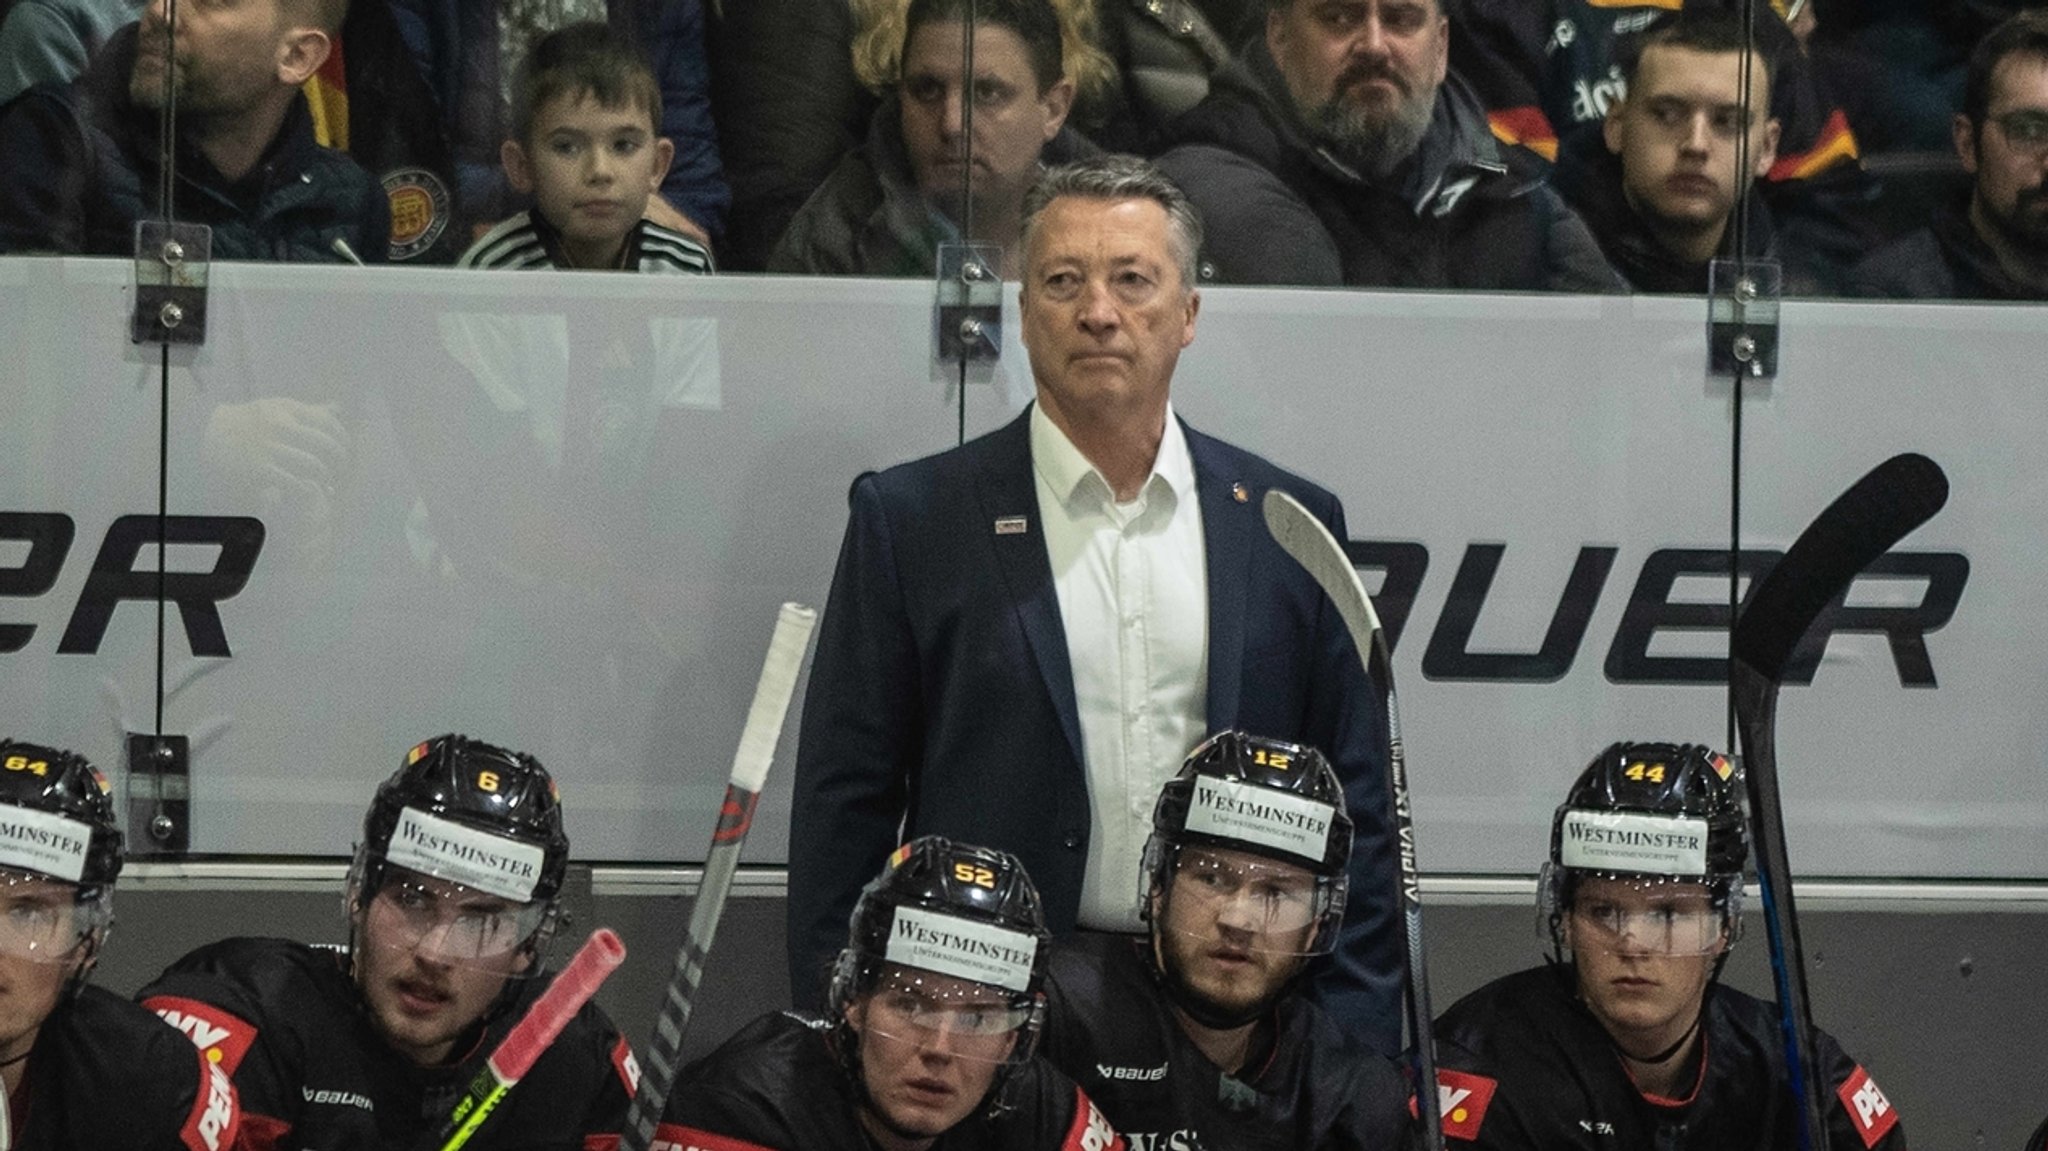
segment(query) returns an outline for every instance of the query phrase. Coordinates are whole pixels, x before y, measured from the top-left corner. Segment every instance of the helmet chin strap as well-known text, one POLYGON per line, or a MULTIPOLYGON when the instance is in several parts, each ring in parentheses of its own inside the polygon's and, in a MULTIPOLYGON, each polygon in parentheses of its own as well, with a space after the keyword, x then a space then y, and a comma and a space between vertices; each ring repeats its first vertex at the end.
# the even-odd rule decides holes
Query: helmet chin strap
POLYGON ((1651 1066, 1660 1065, 1676 1055, 1689 1044, 1698 1032, 1704 1016, 1705 1007, 1703 998, 1691 1024, 1677 1040, 1660 1052, 1646 1056, 1637 1055, 1626 1048, 1609 1032, 1609 1041, 1616 1051, 1629 1060, 1651 1066))

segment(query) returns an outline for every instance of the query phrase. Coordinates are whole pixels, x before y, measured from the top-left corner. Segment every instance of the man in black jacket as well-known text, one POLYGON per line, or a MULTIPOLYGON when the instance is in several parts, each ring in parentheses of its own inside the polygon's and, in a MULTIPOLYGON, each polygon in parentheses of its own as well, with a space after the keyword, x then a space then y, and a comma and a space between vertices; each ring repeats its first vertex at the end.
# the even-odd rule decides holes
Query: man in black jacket
MULTIPOLYGON (((1599 134, 1577 133, 1564 143, 1553 179, 1560 192, 1588 223, 1607 258, 1638 291, 1702 293, 1708 289, 1710 261, 1736 251, 1735 209, 1744 192, 1771 169, 1781 128, 1769 115, 1772 66, 1765 54, 1748 48, 1739 14, 1708 9, 1676 12, 1623 46, 1621 65, 1627 94, 1612 102, 1599 134), (1743 58, 1749 55, 1747 102, 1742 91, 1743 58)), ((1746 249, 1752 257, 1773 254, 1769 214, 1759 200, 1749 200, 1746 249)))
MULTIPOLYGON (((1602 1151, 1654 1147, 1663 1151, 1788 1150, 1821 1142, 1802 1139, 1777 1011, 1771 1005, 1719 983, 1721 969, 1739 934, 1743 869, 1747 854, 1742 777, 1734 762, 1700 745, 1622 742, 1611 745, 1589 763, 1553 816, 1550 856, 1538 884, 1554 947, 1549 963, 1495 980, 1462 999, 1436 1020, 1439 1090, 1447 1137, 1491 1151, 1602 1151)), ((1873 1078, 1818 1028, 1812 1037, 1829 1146, 1847 1151, 1906 1151, 1898 1113, 1873 1078)))
POLYGON ((174 48, 167 56, 167 5, 158 0, 136 25, 117 33, 84 76, 70 86, 40 85, 0 110, 0 251, 131 255, 135 222, 162 215, 213 227, 214 258, 285 261, 381 261, 388 243, 388 202, 378 185, 349 158, 317 146, 301 85, 325 62, 346 9, 346 0, 248 0, 233 5, 181 4, 174 48), (174 89, 176 98, 175 180, 169 205, 160 202, 159 118, 174 89))
POLYGON ((1217 282, 1446 288, 1606 291, 1620 286, 1584 225, 1542 180, 1542 162, 1532 154, 1496 143, 1471 88, 1448 70, 1449 23, 1438 0, 1269 0, 1265 35, 1214 78, 1211 94, 1171 130, 1178 144, 1159 161, 1201 210, 1209 234, 1204 270, 1217 282))
POLYGON ((2012 300, 2048 300, 2048 12, 2037 10, 2018 14, 1988 35, 1974 51, 1968 65, 1963 110, 1954 119, 1953 135, 1956 151, 1973 179, 1969 192, 1938 208, 1930 224, 1874 253, 1851 272, 1853 294, 1905 298, 2012 300))
POLYGON ((1136 1151, 1225 1147, 1243 1151, 1391 1151, 1409 1145, 1408 1087, 1392 1063, 1363 1045, 1301 992, 1307 957, 1334 947, 1346 900, 1353 825, 1344 810, 1343 788, 1329 762, 1314 748, 1227 730, 1200 744, 1159 794, 1143 861, 1146 934, 1087 933, 1055 944, 1049 963, 1046 1057, 1082 1085, 1136 1151))

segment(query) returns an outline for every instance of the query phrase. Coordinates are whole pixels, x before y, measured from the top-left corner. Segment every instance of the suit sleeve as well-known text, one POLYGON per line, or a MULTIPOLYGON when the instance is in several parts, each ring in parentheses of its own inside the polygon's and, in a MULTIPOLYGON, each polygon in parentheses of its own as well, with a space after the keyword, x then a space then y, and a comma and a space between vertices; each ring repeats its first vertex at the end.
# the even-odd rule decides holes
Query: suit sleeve
POLYGON ((919 658, 905 607, 888 515, 876 479, 865 476, 854 483, 849 522, 818 637, 799 733, 791 820, 788 914, 789 971, 793 1002, 799 1010, 821 1010, 829 965, 845 944, 848 918, 863 884, 877 872, 901 834, 910 796, 911 774, 922 753, 923 735, 919 658))
MULTIPOLYGON (((1379 692, 1367 682, 1361 656, 1329 598, 1319 595, 1315 635, 1316 663, 1310 686, 1307 728, 1311 743, 1326 750, 1344 787, 1354 831, 1348 900, 1337 946, 1315 975, 1312 993, 1337 1022, 1376 1052, 1391 1056, 1401 1049, 1404 966, 1398 905, 1398 880, 1387 771, 1385 717, 1379 714, 1379 692)), ((1316 512, 1340 542, 1348 539, 1342 506, 1333 495, 1316 512)))

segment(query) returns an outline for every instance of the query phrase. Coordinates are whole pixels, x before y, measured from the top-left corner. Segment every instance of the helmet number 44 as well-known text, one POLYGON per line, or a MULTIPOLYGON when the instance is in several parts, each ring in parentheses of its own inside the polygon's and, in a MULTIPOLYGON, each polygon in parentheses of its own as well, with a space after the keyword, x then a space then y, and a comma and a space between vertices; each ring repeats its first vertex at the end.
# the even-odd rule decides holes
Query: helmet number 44
POLYGON ((1667 767, 1661 763, 1649 765, 1639 761, 1630 765, 1624 773, 1628 779, 1640 782, 1646 779, 1651 783, 1662 784, 1665 780, 1667 767))

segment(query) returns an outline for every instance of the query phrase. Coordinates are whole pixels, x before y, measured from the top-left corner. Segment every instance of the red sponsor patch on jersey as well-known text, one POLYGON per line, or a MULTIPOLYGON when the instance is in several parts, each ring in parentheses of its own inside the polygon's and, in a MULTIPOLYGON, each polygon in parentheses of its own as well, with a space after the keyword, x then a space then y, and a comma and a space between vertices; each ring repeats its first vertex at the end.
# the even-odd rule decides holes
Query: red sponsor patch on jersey
POLYGON ((1873 1148, 1896 1126, 1898 1119, 1896 1111, 1868 1073, 1859 1065, 1836 1092, 1839 1097, 1866 1149, 1873 1148))
POLYGON ((229 1076, 233 1075, 258 1033, 256 1028, 241 1018, 205 1002, 174 996, 154 996, 144 1001, 143 1005, 156 1013, 166 1022, 184 1032, 209 1062, 219 1066, 229 1076))
POLYGON ((649 1151, 774 1151, 774 1149, 743 1140, 672 1123, 659 1123, 650 1143, 649 1151))
POLYGON ((626 1038, 622 1034, 618 1039, 611 1054, 611 1060, 624 1085, 627 1096, 631 1098, 637 1094, 641 1073, 637 1060, 626 1038))
POLYGON ((236 1094, 226 1071, 203 1050, 198 1053, 199 1081, 193 1109, 181 1132, 181 1139, 188 1151, 225 1151, 236 1146, 240 1127, 240 1112, 236 1094))
POLYGON ((1478 1075, 1440 1068, 1437 1073, 1439 1102, 1443 1134, 1470 1142, 1478 1138, 1486 1111, 1497 1089, 1497 1080, 1478 1075))
POLYGON ((1125 1141, 1118 1135, 1083 1090, 1076 1086, 1073 1122, 1060 1146, 1063 1151, 1126 1151, 1125 1141))

